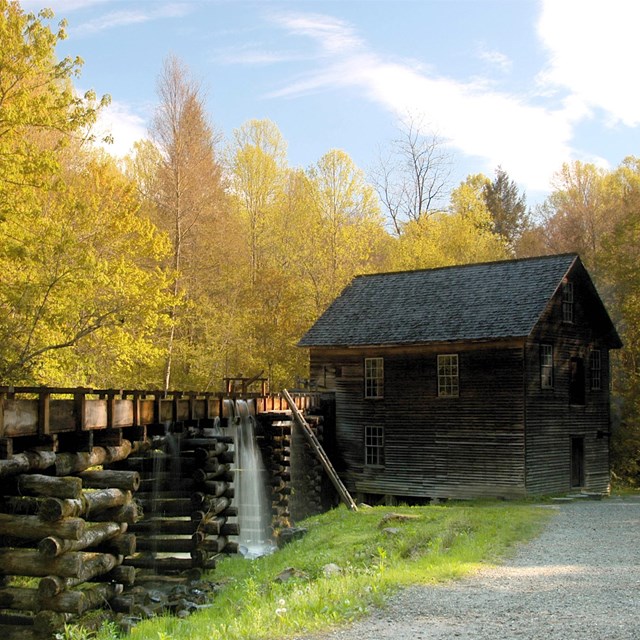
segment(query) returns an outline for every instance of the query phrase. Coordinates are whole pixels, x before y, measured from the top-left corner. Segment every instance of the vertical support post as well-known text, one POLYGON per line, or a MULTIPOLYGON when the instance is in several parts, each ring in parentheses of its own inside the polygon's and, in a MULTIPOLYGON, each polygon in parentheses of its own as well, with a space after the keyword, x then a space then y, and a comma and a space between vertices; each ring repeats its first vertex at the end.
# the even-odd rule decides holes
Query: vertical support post
POLYGON ((213 394, 207 391, 204 395, 205 401, 204 399, 205 407, 205 418, 207 422, 209 421, 213 422, 215 419, 214 411, 213 394))
POLYGON ((196 418, 195 413, 196 394, 190 393, 188 397, 189 398, 189 402, 188 421, 190 425, 194 425, 198 423, 196 418))
POLYGON ((172 422, 174 426, 174 430, 177 430, 177 425, 179 421, 179 402, 182 397, 182 392, 173 392, 172 411, 172 422))
POLYGON ((39 392, 38 401, 38 435, 40 439, 50 436, 50 392, 44 390, 39 392))
POLYGON ((132 426, 136 427, 140 427, 140 392, 134 391, 132 395, 132 426))
POLYGON ((85 390, 80 388, 74 389, 74 408, 76 428, 76 432, 80 433, 85 430, 85 413, 86 397, 85 390))
POLYGON ((86 395, 92 389, 80 388, 76 388, 73 393, 74 395, 74 413, 76 430, 74 447, 79 451, 91 451, 93 447, 93 431, 88 429, 85 421, 86 395))
POLYGON ((106 429, 113 429, 114 425, 115 401, 115 390, 109 390, 106 392, 107 422, 106 429))
POLYGON ((3 438, 5 433, 4 414, 4 410, 6 395, 3 391, 0 394, 0 438, 3 438))

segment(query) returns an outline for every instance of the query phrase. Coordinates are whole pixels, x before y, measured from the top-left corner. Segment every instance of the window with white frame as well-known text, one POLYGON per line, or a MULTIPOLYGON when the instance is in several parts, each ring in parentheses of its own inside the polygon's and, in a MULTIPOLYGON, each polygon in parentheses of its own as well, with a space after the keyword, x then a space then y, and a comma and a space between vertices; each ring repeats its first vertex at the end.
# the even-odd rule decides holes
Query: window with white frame
POLYGON ((573 283, 569 282, 564 282, 562 288, 562 307, 563 321, 571 324, 574 320, 574 296, 573 283))
POLYGON ((445 354, 437 356, 438 384, 438 397, 458 397, 459 393, 459 367, 457 354, 445 354))
POLYGON ((602 371, 601 350, 591 350, 589 358, 590 378, 590 386, 591 390, 602 390, 602 371))
POLYGON ((554 375, 553 352, 553 345, 549 344, 540 344, 540 371, 541 389, 552 389, 554 386, 554 375))
POLYGON ((384 465, 384 427, 380 426, 365 426, 365 464, 368 466, 374 466, 379 467, 384 465))
POLYGON ((365 386, 364 393, 364 398, 382 398, 384 386, 384 362, 382 357, 365 358, 364 363, 365 374, 364 379, 365 386))

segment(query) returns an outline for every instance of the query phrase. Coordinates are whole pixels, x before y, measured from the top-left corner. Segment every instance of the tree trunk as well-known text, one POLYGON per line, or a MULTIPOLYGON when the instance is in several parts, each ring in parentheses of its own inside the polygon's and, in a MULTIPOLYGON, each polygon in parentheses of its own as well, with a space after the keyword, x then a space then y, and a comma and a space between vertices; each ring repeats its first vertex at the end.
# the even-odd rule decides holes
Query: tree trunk
POLYGON ((148 554, 139 553, 125 559, 124 564, 138 568, 151 569, 155 570, 161 573, 175 570, 180 571, 185 571, 194 567, 191 558, 175 558, 171 557, 163 558, 155 558, 148 554))
POLYGON ((67 518, 52 522, 48 522, 35 515, 22 515, 0 514, 0 535, 29 540, 37 540, 50 535, 69 540, 80 540, 86 529, 86 521, 81 518, 67 518))
POLYGON ((110 508, 98 513, 92 514, 91 519, 94 522, 111 522, 132 524, 138 521, 142 516, 135 501, 131 502, 119 507, 110 508))
POLYGON ((192 495, 191 500, 192 506, 200 511, 205 511, 212 515, 217 515, 229 507, 231 501, 227 496, 214 497, 202 492, 197 492, 192 495))
MULTIPOLYGON (((81 590, 71 590, 63 591, 54 597, 48 598, 42 598, 40 605, 42 609, 58 612, 66 612, 79 615, 91 609, 99 608, 104 605, 106 601, 122 592, 122 585, 106 584, 97 584, 81 590)), ((39 593, 34 590, 37 595, 39 593)))
POLYGON ((60 613, 47 610, 48 611, 41 611, 34 616, 33 623, 33 629, 39 637, 46 638, 50 638, 64 629, 66 624, 71 620, 72 615, 68 613, 60 613))
POLYGON ((90 525, 79 539, 71 540, 52 535, 44 538, 38 543, 38 551, 43 555, 47 557, 56 557, 68 551, 80 551, 88 548, 97 546, 105 541, 126 531, 127 525, 113 522, 108 522, 99 524, 90 525))
POLYGON ((177 498, 173 499, 152 499, 141 501, 146 511, 157 517, 176 516, 189 516, 192 511, 192 504, 190 498, 177 498))
POLYGON ((34 497, 8 495, 3 497, 0 501, 0 511, 11 515, 15 514, 32 515, 38 514, 43 501, 43 499, 34 497))
POLYGON ((83 487, 97 489, 115 488, 125 491, 137 491, 140 485, 140 474, 136 471, 114 470, 89 470, 78 474, 82 481, 83 487))
POLYGON ((43 598, 51 598, 66 590, 90 580, 96 582, 107 582, 131 586, 135 583, 136 571, 134 567, 119 565, 105 573, 100 573, 90 577, 86 580, 75 578, 63 578, 59 576, 46 576, 41 578, 38 585, 38 593, 43 598))
POLYGON ((44 636, 35 631, 33 624, 27 625, 15 624, 7 624, 3 623, 3 618, 0 618, 0 634, 3 640, 33 640, 40 637, 44 638, 44 636))
POLYGON ((117 564, 112 555, 108 560, 104 558, 105 554, 100 554, 85 552, 69 552, 54 558, 46 558, 36 550, 24 549, 12 549, 2 548, 0 552, 0 575, 39 576, 57 575, 63 577, 82 577, 86 581, 87 566, 91 566, 100 561, 107 565, 113 558, 113 564, 101 572, 107 571, 117 564))
POLYGON ((88 519, 93 513, 100 512, 116 507, 120 507, 130 503, 132 499, 132 495, 130 491, 123 491, 119 489, 103 489, 99 490, 84 492, 83 497, 86 504, 86 510, 85 514, 88 519))
POLYGON ((62 518, 82 516, 85 512, 85 502, 81 499, 69 499, 47 498, 41 502, 39 512, 39 517, 43 520, 51 522, 63 519, 62 518))
POLYGON ((0 460, 0 478, 15 475, 32 471, 39 471, 44 470, 54 465, 56 460, 56 452, 42 451, 40 452, 27 452, 15 455, 11 458, 7 460, 0 460))
POLYGON ((220 530, 220 534, 224 536, 237 536, 240 532, 238 523, 225 523, 220 530))
POLYGON ((138 534, 160 534, 160 532, 165 535, 191 535, 194 531, 196 524, 189 520, 180 520, 173 518, 156 518, 152 517, 131 525, 129 525, 129 531, 138 534))
POLYGON ((84 471, 91 467, 125 459, 131 454, 132 448, 131 442, 124 440, 119 446, 99 447, 93 447, 92 452, 64 453, 56 454, 55 465, 56 475, 61 476, 70 475, 84 471))
POLYGON ((197 483, 201 483, 213 480, 225 474, 229 471, 229 465, 216 463, 214 464, 208 463, 206 468, 196 469, 193 473, 192 478, 197 483))
MULTIPOLYGON (((202 464, 215 458, 228 451, 228 444, 221 442, 213 442, 207 447, 201 447, 201 440, 196 440, 200 445, 195 448, 194 453, 194 457, 197 462, 202 464)), ((189 447, 189 443, 195 442, 188 440, 182 443, 184 447, 189 447)))
POLYGON ((138 547, 139 551, 151 551, 161 553, 189 553, 194 547, 194 543, 190 537, 186 538, 146 537, 142 537, 138 539, 138 547))
POLYGON ((197 545, 197 550, 200 550, 208 552, 219 553, 223 551, 227 544, 227 538, 223 536, 218 536, 205 539, 197 545))
POLYGON ((203 488, 205 489, 207 493, 214 497, 219 498, 217 497, 227 496, 228 492, 233 490, 227 482, 221 481, 214 481, 206 481, 202 483, 203 488))
POLYGON ((122 592, 122 585, 98 584, 86 589, 64 591, 52 597, 42 597, 37 589, 9 587, 0 590, 0 606, 4 608, 36 612, 42 609, 49 611, 79 615, 90 609, 98 608, 107 600, 122 592))
POLYGON ((213 517, 207 517, 197 524, 197 530, 194 534, 194 536, 198 533, 209 535, 219 535, 221 528, 226 522, 226 517, 215 516, 213 517))
POLYGON ((133 555, 136 551, 137 543, 137 538, 135 534, 124 533, 107 540, 97 548, 100 552, 111 553, 116 555, 127 556, 133 555))
POLYGON ((33 495, 45 497, 54 497, 64 499, 76 499, 81 497, 82 493, 82 481, 80 478, 71 476, 55 477, 38 474, 25 474, 18 476, 17 487, 19 495, 33 495))

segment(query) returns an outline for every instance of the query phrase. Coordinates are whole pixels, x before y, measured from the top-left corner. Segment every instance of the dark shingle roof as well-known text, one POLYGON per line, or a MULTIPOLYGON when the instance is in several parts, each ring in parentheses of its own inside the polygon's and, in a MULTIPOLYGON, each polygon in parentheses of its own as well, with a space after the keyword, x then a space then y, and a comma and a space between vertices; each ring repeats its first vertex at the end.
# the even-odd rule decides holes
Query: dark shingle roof
POLYGON ((578 257, 574 253, 552 256, 415 271, 357 276, 304 336, 298 345, 304 347, 403 344, 466 340, 481 340, 528 336, 565 276, 578 257))

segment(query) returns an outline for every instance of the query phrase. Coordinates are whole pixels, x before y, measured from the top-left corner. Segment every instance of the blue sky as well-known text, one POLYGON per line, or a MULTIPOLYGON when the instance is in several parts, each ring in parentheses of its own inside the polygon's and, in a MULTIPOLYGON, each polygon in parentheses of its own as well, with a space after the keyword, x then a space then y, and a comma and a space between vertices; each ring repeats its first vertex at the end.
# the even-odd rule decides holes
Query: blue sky
POLYGON ((100 124, 116 137, 111 152, 123 155, 135 139, 143 138, 157 103, 156 84, 165 57, 173 53, 186 63, 205 90, 211 123, 227 140, 247 119, 270 119, 278 125, 287 143, 291 166, 309 167, 331 148, 344 149, 365 172, 375 164, 381 147, 397 136, 400 123, 409 117, 446 143, 454 158, 454 184, 470 173, 483 172, 491 177, 499 164, 526 190, 529 203, 540 201, 551 188, 553 175, 563 163, 576 159, 614 168, 628 155, 640 155, 640 88, 637 57, 637 30, 640 24, 640 3, 635 0, 324 0, 257 1, 229 0, 23 0, 22 7, 33 11, 47 5, 68 22, 68 38, 58 50, 59 55, 80 55, 85 63, 76 87, 112 95, 112 105, 100 124))

